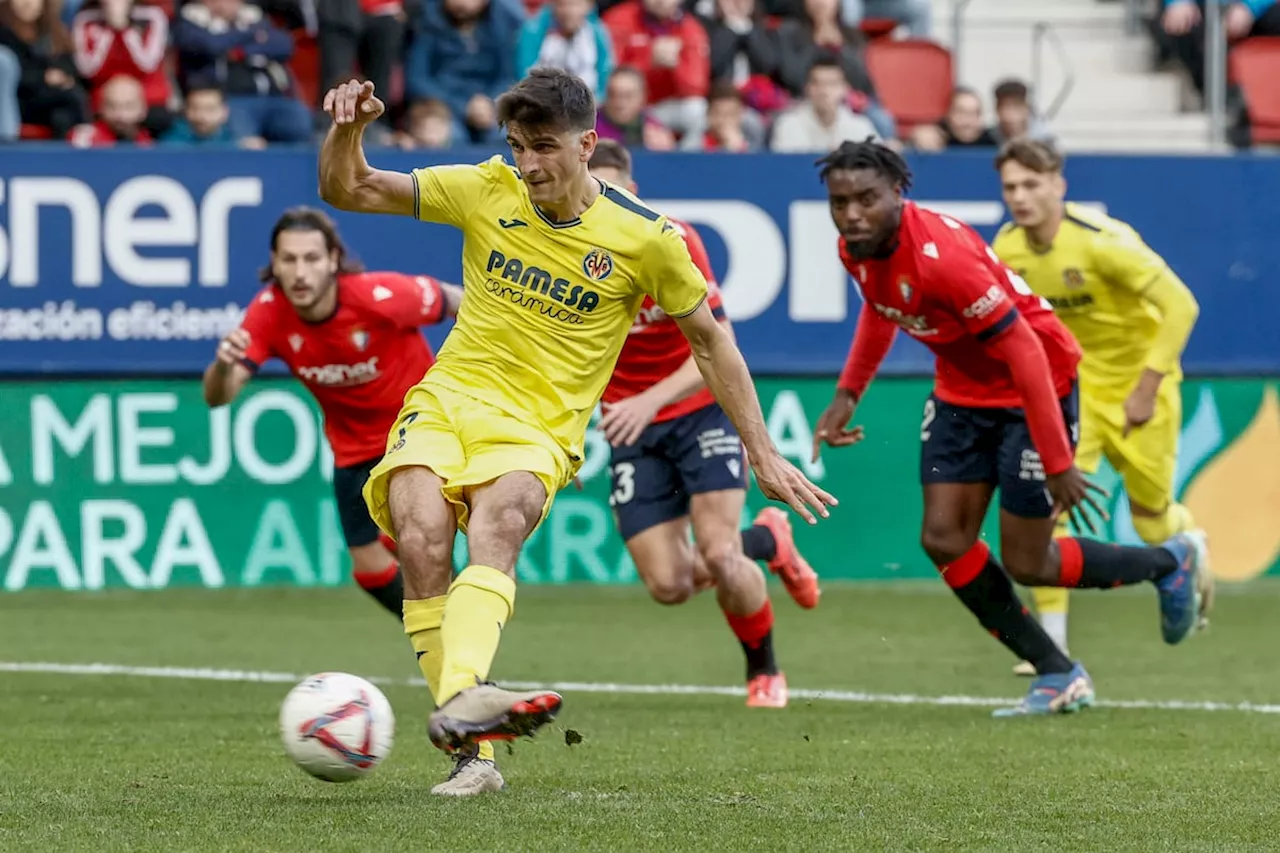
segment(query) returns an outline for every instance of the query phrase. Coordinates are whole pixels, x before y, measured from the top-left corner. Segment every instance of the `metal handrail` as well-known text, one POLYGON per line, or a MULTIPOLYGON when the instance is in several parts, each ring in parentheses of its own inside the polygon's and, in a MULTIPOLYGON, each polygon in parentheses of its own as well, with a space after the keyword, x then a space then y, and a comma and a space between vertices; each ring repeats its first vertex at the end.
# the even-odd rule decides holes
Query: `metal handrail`
POLYGON ((952 65, 954 78, 958 83, 963 81, 961 58, 961 51, 964 27, 963 22, 964 14, 972 0, 952 0, 951 37, 951 43, 952 65))
POLYGON ((1215 147, 1225 143, 1226 136, 1227 45, 1223 17, 1228 4, 1222 0, 1206 0, 1204 12, 1205 40, 1205 89, 1209 118, 1209 144, 1215 147))
POLYGON ((1065 75, 1062 85, 1048 108, 1039 114, 1045 120, 1051 122, 1066 101, 1074 87, 1076 77, 1069 55, 1061 38, 1052 24, 1045 21, 1035 22, 1032 28, 1032 90, 1035 101, 1040 102, 1043 79, 1043 45, 1046 40, 1050 41, 1056 52, 1065 75))

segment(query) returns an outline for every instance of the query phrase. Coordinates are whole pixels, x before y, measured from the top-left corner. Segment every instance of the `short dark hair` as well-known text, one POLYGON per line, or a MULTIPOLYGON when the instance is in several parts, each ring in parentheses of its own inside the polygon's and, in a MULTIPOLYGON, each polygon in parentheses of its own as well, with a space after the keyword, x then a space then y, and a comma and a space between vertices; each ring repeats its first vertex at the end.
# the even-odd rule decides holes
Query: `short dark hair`
POLYGON ((531 70, 527 76, 497 99, 497 121, 504 127, 514 123, 534 127, 550 127, 561 131, 568 130, 584 131, 594 129, 596 124, 596 108, 591 90, 579 77, 560 69, 540 67, 531 70))
POLYGON ((1019 137, 1008 141, 1000 149, 995 159, 995 166, 998 171, 1008 162, 1014 162, 1034 172, 1041 174, 1061 174, 1065 163, 1065 157, 1051 142, 1032 139, 1028 137, 1019 137))
POLYGON ((967 86, 956 86, 952 91, 949 100, 949 106, 953 105, 958 98, 965 96, 976 97, 981 103, 981 94, 974 88, 967 86))
POLYGON ((832 169, 851 170, 869 169, 885 177, 898 189, 905 191, 911 187, 912 174, 904 159, 896 151, 878 142, 871 136, 860 142, 844 141, 837 149, 815 162, 820 168, 820 178, 824 183, 832 169))
POLYGON ((602 168, 612 168, 627 176, 632 175, 632 158, 627 148, 616 140, 603 138, 598 140, 593 154, 589 162, 589 169, 602 168))
POLYGON ((727 81, 719 81, 712 85, 707 97, 708 103, 714 102, 718 100, 732 100, 740 103, 744 103, 743 96, 736 86, 731 82, 727 81))
MULTIPOLYGON (((336 225, 328 215, 319 209, 303 206, 287 209, 276 222, 271 232, 270 247, 273 253, 277 248, 279 236, 286 231, 295 231, 318 232, 323 236, 327 250, 331 252, 336 250, 338 257, 338 273, 361 273, 364 268, 360 262, 349 256, 348 251, 339 234, 336 225)), ((260 281, 267 283, 274 279, 270 263, 259 271, 260 281)))
POLYGON ((993 92, 997 106, 1001 101, 1013 100, 1025 103, 1029 102, 1029 89, 1026 83, 1016 79, 1007 79, 997 84, 993 92))
POLYGON ((186 100, 189 101, 194 95, 201 94, 213 94, 217 95, 219 100, 225 102, 226 98, 222 89, 216 86, 208 85, 198 85, 189 89, 186 94, 186 100))
POLYGON ((835 54, 829 51, 821 51, 811 63, 806 73, 806 80, 818 69, 835 69, 844 75, 844 67, 839 57, 835 54))

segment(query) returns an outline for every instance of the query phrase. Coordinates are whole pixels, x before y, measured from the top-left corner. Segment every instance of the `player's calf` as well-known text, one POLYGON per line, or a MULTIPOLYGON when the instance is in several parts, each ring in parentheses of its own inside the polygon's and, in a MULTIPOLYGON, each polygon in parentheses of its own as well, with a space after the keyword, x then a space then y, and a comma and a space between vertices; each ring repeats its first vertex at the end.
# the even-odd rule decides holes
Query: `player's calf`
POLYGON ((697 577, 698 573, 694 552, 688 540, 688 523, 685 517, 654 525, 626 539, 626 546, 651 597, 658 603, 672 606, 684 603, 698 591, 697 577))

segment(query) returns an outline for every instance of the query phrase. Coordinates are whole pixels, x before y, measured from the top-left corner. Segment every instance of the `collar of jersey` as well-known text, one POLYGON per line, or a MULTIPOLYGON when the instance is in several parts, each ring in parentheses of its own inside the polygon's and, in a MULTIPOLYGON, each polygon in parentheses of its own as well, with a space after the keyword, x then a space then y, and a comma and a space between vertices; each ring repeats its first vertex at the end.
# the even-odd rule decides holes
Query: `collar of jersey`
MULTIPOLYGON (((536 215, 546 224, 555 229, 567 229, 581 224, 582 220, 581 216, 565 221, 558 221, 550 218, 535 204, 530 199, 530 203, 536 215)), ((596 180, 599 189, 599 193, 596 200, 592 201, 587 210, 594 206, 604 194, 606 189, 604 183, 597 179, 596 180)))

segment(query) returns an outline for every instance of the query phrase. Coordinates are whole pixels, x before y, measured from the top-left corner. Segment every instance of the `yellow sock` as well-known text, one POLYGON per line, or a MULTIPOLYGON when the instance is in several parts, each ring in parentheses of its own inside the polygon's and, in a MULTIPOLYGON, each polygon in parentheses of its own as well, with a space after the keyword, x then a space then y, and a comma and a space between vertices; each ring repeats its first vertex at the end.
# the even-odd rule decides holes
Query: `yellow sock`
POLYGON ((1181 504, 1171 503, 1163 514, 1155 517, 1134 515, 1132 521, 1135 530, 1143 541, 1149 545, 1160 545, 1178 533, 1194 528, 1195 523, 1188 509, 1181 504))
POLYGON ((499 646, 503 627, 514 611, 515 581, 498 570, 485 566, 473 565, 466 568, 451 584, 444 606, 441 634, 445 651, 437 700, 441 707, 457 693, 486 679, 499 646))
MULTIPOLYGON (((428 599, 404 601, 404 616, 405 632, 409 635, 414 649, 418 656, 418 663, 434 701, 439 695, 441 670, 443 663, 443 643, 441 625, 447 596, 439 596, 428 599)), ((494 760, 494 748, 491 742, 486 741, 479 744, 479 759, 494 760)))

